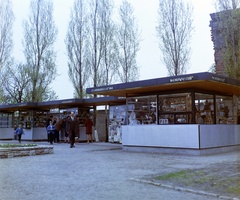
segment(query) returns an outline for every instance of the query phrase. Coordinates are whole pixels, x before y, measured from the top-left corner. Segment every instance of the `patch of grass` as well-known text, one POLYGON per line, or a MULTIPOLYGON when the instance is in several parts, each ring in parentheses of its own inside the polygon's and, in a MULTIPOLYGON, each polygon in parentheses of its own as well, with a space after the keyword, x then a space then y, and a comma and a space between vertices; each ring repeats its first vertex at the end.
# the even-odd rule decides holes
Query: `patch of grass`
POLYGON ((6 148, 19 147, 29 147, 38 146, 35 144, 11 144, 7 143, 9 144, 0 144, 1 149, 2 148, 6 148))
POLYGON ((236 195, 240 196, 240 184, 236 185, 238 186, 231 187, 226 190, 230 193, 232 193, 236 195))
POLYGON ((184 170, 180 171, 171 173, 158 176, 154 179, 159 180, 168 180, 175 179, 179 179, 183 178, 187 176, 188 172, 187 170, 184 170))
POLYGON ((230 193, 232 193, 238 196, 240 196, 240 177, 232 177, 234 178, 229 178, 229 183, 227 187, 226 185, 226 191, 230 193))
MULTIPOLYGON (((155 179, 160 180, 167 180, 180 179, 178 180, 186 179, 194 181, 193 180, 193 178, 197 176, 198 177, 202 177, 206 174, 205 173, 204 171, 198 171, 186 170, 182 170, 180 171, 171 173, 162 175, 156 177, 155 179)), ((206 181, 203 179, 198 179, 194 180, 195 181, 200 183, 206 181)))
POLYGON ((212 191, 217 193, 228 194, 236 196, 240 196, 240 177, 238 176, 239 172, 234 176, 225 176, 214 173, 211 173, 211 171, 209 171, 202 169, 204 170, 183 170, 171 173, 165 174, 155 177, 155 180, 163 181, 164 182, 170 184, 181 186, 185 186, 193 188, 197 188, 201 190, 212 191))

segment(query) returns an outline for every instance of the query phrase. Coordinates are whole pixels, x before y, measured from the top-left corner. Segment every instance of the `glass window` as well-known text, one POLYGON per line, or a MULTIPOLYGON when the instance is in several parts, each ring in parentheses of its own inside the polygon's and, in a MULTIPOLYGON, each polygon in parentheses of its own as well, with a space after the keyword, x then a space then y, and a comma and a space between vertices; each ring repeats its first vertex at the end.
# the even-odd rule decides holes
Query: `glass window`
POLYGON ((164 115, 159 115, 159 124, 174 124, 175 119, 174 118, 174 114, 166 114, 164 115))
POLYGON ((180 94, 162 95, 159 96, 159 108, 160 112, 182 112, 191 111, 191 97, 190 93, 182 93, 180 94))
POLYGON ((20 111, 19 114, 19 123, 20 123, 22 124, 24 129, 31 129, 31 124, 32 112, 30 111, 20 111))
POLYGON ((219 124, 234 124, 233 117, 233 99, 232 97, 224 96, 216 96, 216 123, 219 124))
POLYGON ((176 114, 175 117, 175 124, 186 124, 190 122, 191 120, 190 121, 191 117, 191 114, 176 114))
POLYGON ((11 114, 6 114, 2 113, 1 115, 0 113, 0 128, 12 128, 13 119, 13 115, 11 114))
POLYGON ((203 124, 214 124, 214 96, 212 95, 199 93, 195 93, 195 108, 196 114, 195 119, 196 123, 203 124))
POLYGON ((127 115, 128 120, 128 124, 132 125, 139 124, 156 124, 156 114, 157 116, 156 109, 157 103, 156 99, 156 95, 152 96, 148 96, 136 97, 127 98, 127 105, 128 117, 127 115))
POLYGON ((33 126, 36 127, 44 127, 46 126, 47 116, 47 112, 42 112, 38 111, 40 112, 36 111, 38 112, 34 112, 34 122, 33 126))
POLYGON ((177 94, 159 95, 159 101, 158 105, 159 115, 159 124, 180 124, 191 123, 192 102, 191 94, 189 93, 179 93, 177 94))

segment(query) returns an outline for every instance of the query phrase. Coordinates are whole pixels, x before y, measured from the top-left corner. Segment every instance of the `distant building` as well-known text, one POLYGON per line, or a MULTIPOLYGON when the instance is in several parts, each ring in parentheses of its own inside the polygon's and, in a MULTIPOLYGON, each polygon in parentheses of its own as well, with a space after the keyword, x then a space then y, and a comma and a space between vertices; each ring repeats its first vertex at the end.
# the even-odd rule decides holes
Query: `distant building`
MULTIPOLYGON (((224 68, 223 57, 223 51, 226 46, 225 44, 225 40, 222 35, 221 32, 221 26, 220 28, 221 23, 221 19, 227 19, 228 14, 232 14, 229 12, 233 12, 228 10, 229 11, 224 11, 210 14, 211 19, 209 27, 210 25, 211 29, 211 38, 213 42, 214 50, 215 68, 217 74, 224 75, 226 76, 227 75, 224 68), (226 14, 226 17, 220 17, 220 14, 226 14)), ((236 45, 238 45, 237 42, 236 45)))
POLYGON ((224 40, 220 33, 220 28, 219 13, 214 13, 210 14, 211 19, 209 27, 210 25, 211 29, 211 38, 213 42, 214 50, 214 55, 216 71, 217 74, 226 75, 224 68, 223 62, 222 49, 225 45, 224 44, 224 40))

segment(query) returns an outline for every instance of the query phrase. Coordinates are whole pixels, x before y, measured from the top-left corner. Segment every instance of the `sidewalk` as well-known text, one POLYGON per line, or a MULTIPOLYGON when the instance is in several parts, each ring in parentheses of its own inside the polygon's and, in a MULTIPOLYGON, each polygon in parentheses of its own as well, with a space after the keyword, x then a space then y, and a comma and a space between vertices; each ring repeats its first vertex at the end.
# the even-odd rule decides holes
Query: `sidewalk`
MULTIPOLYGON (((208 200, 219 199, 224 196, 227 200, 238 196, 219 193, 213 193, 210 186, 207 190, 203 191, 194 185, 181 187, 173 184, 182 184, 178 181, 160 180, 156 180, 155 177, 166 174, 178 172, 186 169, 196 171, 208 170, 205 172, 219 174, 225 176, 239 176, 240 168, 240 156, 239 152, 234 152, 208 156, 193 156, 162 154, 127 152, 122 150, 121 144, 101 143, 93 143, 89 144, 83 143, 77 143, 75 148, 69 148, 69 144, 64 143, 54 144, 54 154, 35 156, 20 157, 5 159, 0 159, 0 189, 1 199, 15 200, 20 199, 29 200, 54 199, 63 200, 68 199, 75 200, 97 200, 101 199, 108 200, 130 200, 141 199, 188 200, 208 200)), ((36 144, 46 145, 50 145, 46 142, 39 142, 36 144)), ((17 141, 0 141, 0 143, 13 142, 17 141)))

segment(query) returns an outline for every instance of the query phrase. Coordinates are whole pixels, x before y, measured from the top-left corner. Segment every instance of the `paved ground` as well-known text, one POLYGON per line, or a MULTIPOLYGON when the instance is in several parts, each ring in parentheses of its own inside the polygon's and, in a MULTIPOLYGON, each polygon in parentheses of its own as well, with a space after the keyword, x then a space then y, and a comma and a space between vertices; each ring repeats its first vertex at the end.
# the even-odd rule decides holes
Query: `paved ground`
MULTIPOLYGON (((68 199, 75 200, 126 200, 124 199, 133 200, 137 199, 142 200, 153 200, 157 199, 172 200, 210 200, 221 199, 222 194, 209 194, 209 190, 203 193, 196 189, 188 191, 187 188, 179 188, 167 187, 168 185, 159 186, 152 181, 151 177, 184 169, 191 169, 196 170, 204 168, 209 169, 215 166, 220 166, 226 163, 239 163, 240 159, 238 152, 207 156, 192 156, 161 154, 127 152, 122 150, 120 144, 100 143, 94 143, 90 144, 82 143, 78 143, 75 148, 69 148, 69 144, 62 143, 58 144, 54 144, 54 154, 46 155, 32 156, 4 159, 0 159, 0 200, 17 200, 21 199, 26 200, 43 200, 54 199, 63 200, 68 199)), ((226 196, 226 199, 233 199, 234 196, 226 196)), ((41 142, 40 145, 49 145, 45 142, 41 142)), ((5 143, 8 141, 0 141, 0 143, 5 143)))

